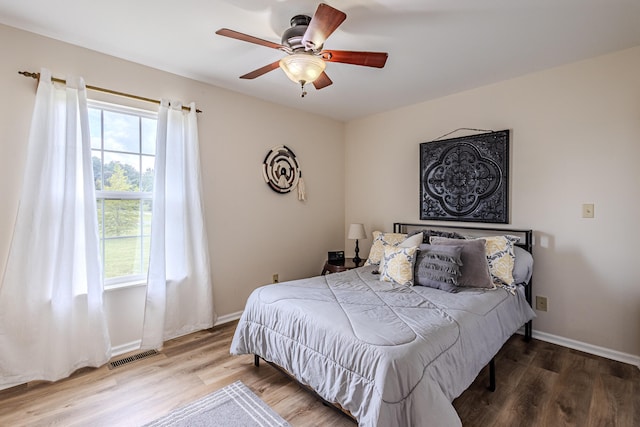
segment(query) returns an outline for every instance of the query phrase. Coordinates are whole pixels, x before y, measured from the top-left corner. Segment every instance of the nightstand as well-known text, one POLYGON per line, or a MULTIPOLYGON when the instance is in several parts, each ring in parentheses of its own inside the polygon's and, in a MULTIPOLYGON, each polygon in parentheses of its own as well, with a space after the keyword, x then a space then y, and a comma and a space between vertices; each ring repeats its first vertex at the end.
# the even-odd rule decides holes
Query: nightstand
POLYGON ((363 266, 366 260, 361 260, 361 262, 356 265, 353 261, 353 258, 346 258, 343 264, 330 264, 327 260, 325 263, 321 275, 324 275, 328 273, 334 273, 346 271, 352 269, 363 266))

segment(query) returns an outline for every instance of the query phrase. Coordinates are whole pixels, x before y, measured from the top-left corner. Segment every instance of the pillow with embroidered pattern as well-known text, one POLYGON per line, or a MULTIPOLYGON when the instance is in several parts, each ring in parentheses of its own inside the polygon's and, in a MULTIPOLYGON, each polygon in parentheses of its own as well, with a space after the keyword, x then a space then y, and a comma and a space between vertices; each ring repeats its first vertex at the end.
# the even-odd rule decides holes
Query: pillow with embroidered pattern
MULTIPOLYGON (((417 234, 406 238, 406 239, 401 242, 397 244, 391 245, 387 244, 383 244, 383 251, 388 246, 393 246, 403 248, 417 247, 421 244, 422 240, 422 235, 417 234)), ((384 264, 385 260, 383 255, 380 261, 378 270, 384 269, 384 264)))
POLYGON ((381 263, 380 276, 380 280, 407 286, 412 286, 413 282, 414 266, 416 254, 418 247, 412 247, 406 248, 388 245, 384 249, 384 263, 381 263))
POLYGON ((509 289, 515 289, 515 284, 513 276, 514 263, 515 259, 514 244, 519 241, 519 237, 508 235, 500 236, 482 237, 485 242, 485 251, 491 276, 495 285, 502 285, 509 289))
POLYGON ((385 233, 378 231, 373 231, 373 242, 365 265, 379 265, 384 253, 384 245, 396 245, 404 241, 407 236, 406 234, 398 233, 385 233))

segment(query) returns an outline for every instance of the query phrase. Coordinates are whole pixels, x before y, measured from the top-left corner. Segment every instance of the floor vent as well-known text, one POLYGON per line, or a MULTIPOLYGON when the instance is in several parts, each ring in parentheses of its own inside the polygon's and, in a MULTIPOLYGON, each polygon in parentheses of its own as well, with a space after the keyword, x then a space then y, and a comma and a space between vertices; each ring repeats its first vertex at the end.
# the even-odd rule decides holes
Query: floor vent
POLYGON ((156 355, 161 354, 155 350, 149 350, 144 352, 140 353, 121 359, 111 362, 108 365, 109 369, 113 369, 133 362, 142 359, 150 357, 156 355))

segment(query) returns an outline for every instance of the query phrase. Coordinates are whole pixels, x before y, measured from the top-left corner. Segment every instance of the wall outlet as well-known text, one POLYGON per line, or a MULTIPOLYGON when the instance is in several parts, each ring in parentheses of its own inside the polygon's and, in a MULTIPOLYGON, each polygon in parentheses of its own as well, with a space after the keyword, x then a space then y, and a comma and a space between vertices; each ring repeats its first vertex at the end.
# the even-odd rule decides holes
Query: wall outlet
POLYGON ((548 311, 548 304, 547 297, 541 296, 536 296, 535 305, 535 309, 539 311, 544 311, 544 312, 548 311))
POLYGON ((279 283, 279 277, 278 273, 276 273, 272 275, 272 283, 279 283))
POLYGON ((585 218, 594 218, 594 204, 583 204, 582 207, 582 217, 585 218))

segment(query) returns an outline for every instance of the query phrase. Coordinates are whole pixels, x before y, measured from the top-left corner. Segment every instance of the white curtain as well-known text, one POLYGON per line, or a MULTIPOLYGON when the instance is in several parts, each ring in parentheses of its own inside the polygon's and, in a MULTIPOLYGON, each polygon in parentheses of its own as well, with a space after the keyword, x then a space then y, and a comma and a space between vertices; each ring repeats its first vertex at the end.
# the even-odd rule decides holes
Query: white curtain
POLYGON ((49 71, 43 69, 37 91, 29 138, 25 172, 17 218, 4 276, 0 289, 0 389, 34 380, 56 380, 67 376, 76 369, 87 366, 100 366, 108 361, 111 352, 106 320, 103 309, 101 271, 99 255, 96 203, 91 158, 86 91, 83 79, 70 77, 65 87, 54 86, 49 71))
POLYGON ((210 272, 208 247, 201 194, 199 150, 195 104, 191 104, 189 113, 183 112, 181 104, 162 100, 158 116, 156 157, 152 215, 150 256, 142 344, 143 349, 161 349, 163 341, 198 330, 212 327, 215 320, 210 272))

